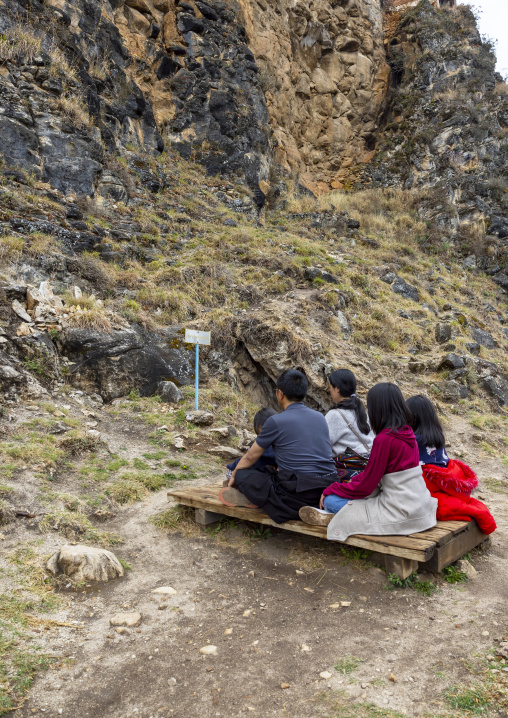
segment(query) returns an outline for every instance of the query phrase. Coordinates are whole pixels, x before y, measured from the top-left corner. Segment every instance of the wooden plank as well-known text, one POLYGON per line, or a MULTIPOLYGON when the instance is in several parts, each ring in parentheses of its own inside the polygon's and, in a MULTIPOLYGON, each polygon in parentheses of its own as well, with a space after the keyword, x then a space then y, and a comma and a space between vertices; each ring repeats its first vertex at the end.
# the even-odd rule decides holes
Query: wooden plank
MULTIPOLYGON (((219 487, 215 486, 211 487, 198 487, 191 489, 180 489, 168 491, 168 497, 182 504, 253 522, 272 526, 293 532, 320 538, 327 539, 326 527, 313 526, 299 521, 289 521, 282 524, 278 524, 271 520, 263 511, 238 507, 228 507, 222 504, 218 498, 219 487)), ((436 541, 432 540, 400 536, 378 536, 354 535, 341 543, 422 562, 428 561, 432 556, 436 546, 436 541)))
POLYGON ((443 545, 453 538, 454 534, 449 529, 438 528, 434 528, 419 533, 411 534, 411 538, 420 538, 435 541, 436 545, 439 546, 443 545))
POLYGON ((483 542, 487 537, 478 527, 475 521, 467 522, 467 528, 456 535, 448 542, 442 546, 438 547, 430 560, 426 562, 422 569, 438 572, 455 561, 483 542))
POLYGON ((465 521, 437 521, 436 527, 441 528, 445 528, 449 530, 454 534, 459 533, 465 529, 469 526, 471 522, 465 521))
POLYGON ((402 579, 405 579, 418 569, 418 562, 411 559, 402 558, 393 556, 385 556, 385 568, 387 575, 393 574, 402 579))

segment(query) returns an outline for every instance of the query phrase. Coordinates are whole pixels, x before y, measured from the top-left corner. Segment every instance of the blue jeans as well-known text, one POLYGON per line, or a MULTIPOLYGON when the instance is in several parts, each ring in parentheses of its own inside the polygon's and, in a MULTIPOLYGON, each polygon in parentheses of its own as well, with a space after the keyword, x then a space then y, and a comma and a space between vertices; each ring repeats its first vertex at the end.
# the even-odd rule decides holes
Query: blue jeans
POLYGON ((324 507, 328 512, 336 513, 342 509, 350 500, 334 494, 330 494, 324 498, 324 507))

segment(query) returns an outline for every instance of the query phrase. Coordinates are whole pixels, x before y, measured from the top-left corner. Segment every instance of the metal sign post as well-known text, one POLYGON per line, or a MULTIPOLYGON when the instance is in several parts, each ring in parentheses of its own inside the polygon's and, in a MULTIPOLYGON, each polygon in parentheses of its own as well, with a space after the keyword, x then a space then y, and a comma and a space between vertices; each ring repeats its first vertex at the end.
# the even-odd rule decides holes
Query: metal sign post
POLYGON ((199 344, 209 346, 211 343, 211 333, 209 332, 193 330, 185 330, 185 343, 195 343, 195 409, 198 410, 199 406, 199 344))

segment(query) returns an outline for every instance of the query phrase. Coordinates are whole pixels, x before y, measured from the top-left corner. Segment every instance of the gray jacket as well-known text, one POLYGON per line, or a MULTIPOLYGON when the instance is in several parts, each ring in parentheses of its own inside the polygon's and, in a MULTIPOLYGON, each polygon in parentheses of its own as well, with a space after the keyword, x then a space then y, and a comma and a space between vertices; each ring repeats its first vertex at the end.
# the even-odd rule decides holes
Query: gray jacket
POLYGON ((408 535, 434 527, 436 523, 437 499, 433 498, 427 488, 423 479, 421 465, 407 470, 384 475, 378 487, 368 498, 351 500, 335 515, 328 525, 327 536, 329 540, 343 541, 353 534, 380 535, 408 535))
POLYGON ((357 424, 355 411, 349 410, 343 410, 331 409, 325 416, 328 425, 333 456, 336 457, 348 448, 363 456, 368 457, 375 437, 372 431, 367 435, 362 434, 359 429, 357 424), (365 441, 368 447, 368 451, 363 444, 349 427, 347 422, 349 422, 365 441))

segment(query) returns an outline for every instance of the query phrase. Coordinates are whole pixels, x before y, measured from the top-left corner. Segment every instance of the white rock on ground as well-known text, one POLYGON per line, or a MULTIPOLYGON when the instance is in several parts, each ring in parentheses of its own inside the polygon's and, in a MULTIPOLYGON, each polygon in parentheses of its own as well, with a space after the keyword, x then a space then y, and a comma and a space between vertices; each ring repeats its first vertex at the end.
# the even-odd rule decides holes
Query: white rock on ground
POLYGON ((162 586, 152 590, 152 593, 156 594, 171 595, 176 595, 177 591, 173 588, 169 586, 162 586))
POLYGON ((211 412, 203 410, 196 410, 185 413, 186 421, 191 422, 197 425, 203 426, 207 426, 212 424, 214 420, 214 416, 211 412))
POLYGON ((132 628, 140 625, 142 619, 142 615, 138 612, 127 612, 125 613, 120 613, 116 614, 110 618, 110 625, 113 626, 132 628))
POLYGON ((66 545, 54 554, 47 563, 48 570, 55 575, 62 573, 77 581, 108 581, 124 575, 124 570, 119 561, 113 553, 105 549, 80 545, 66 545))
POLYGON ((474 566, 467 560, 459 560, 456 564, 457 569, 462 572, 465 573, 468 579, 471 580, 475 579, 477 577, 478 573, 474 566))

